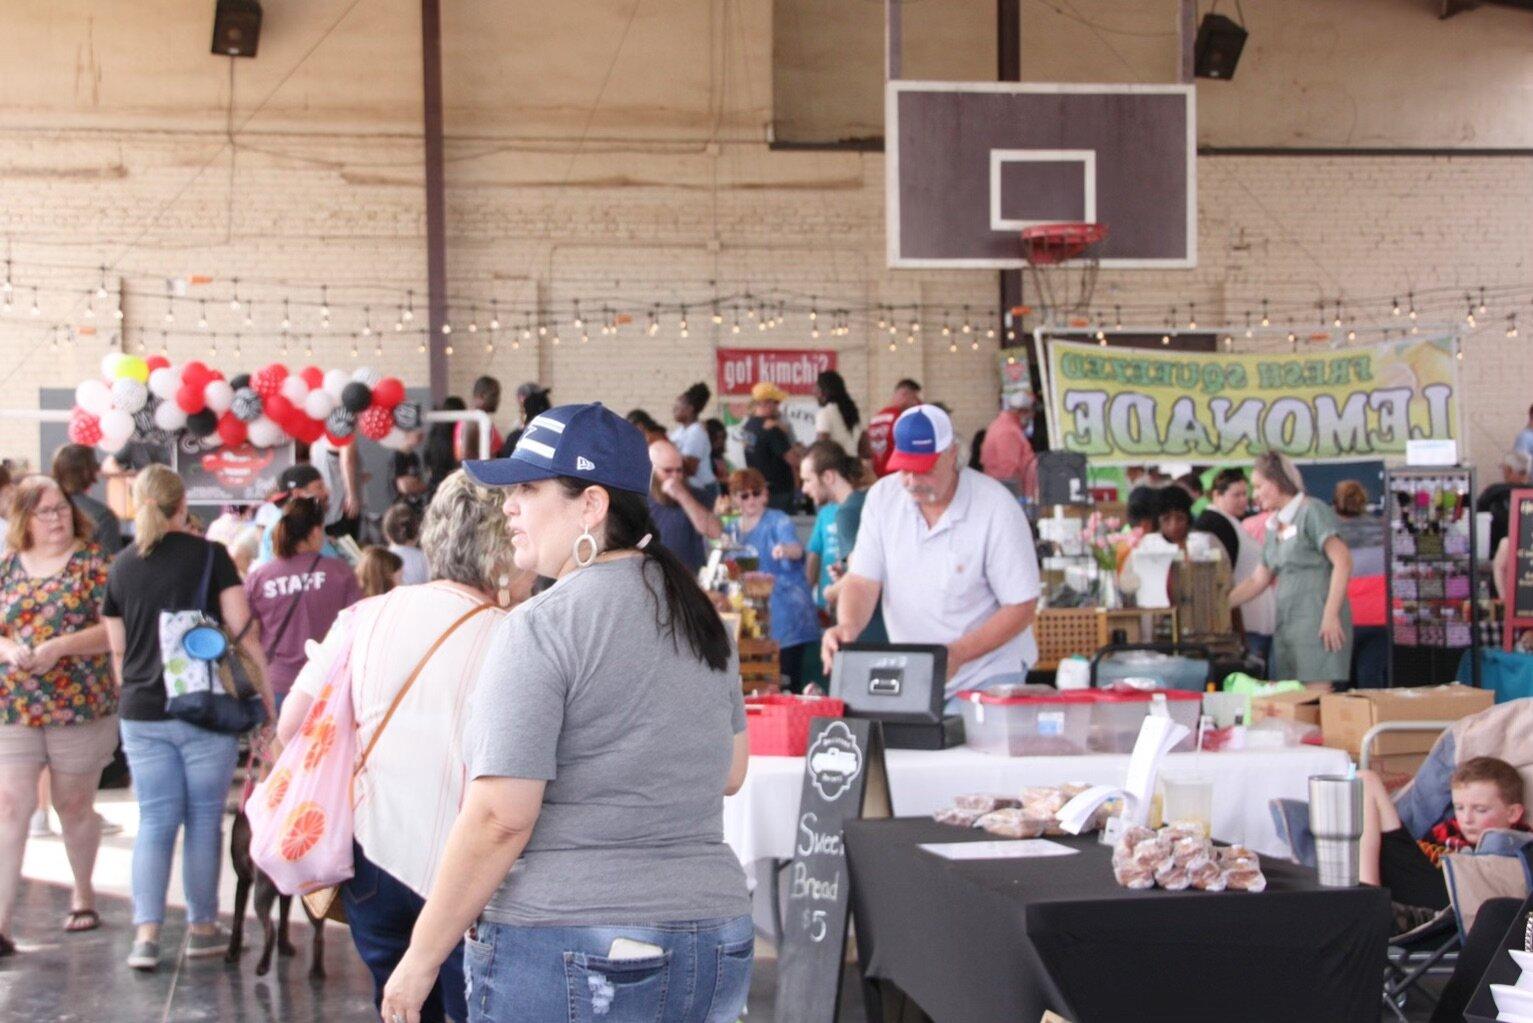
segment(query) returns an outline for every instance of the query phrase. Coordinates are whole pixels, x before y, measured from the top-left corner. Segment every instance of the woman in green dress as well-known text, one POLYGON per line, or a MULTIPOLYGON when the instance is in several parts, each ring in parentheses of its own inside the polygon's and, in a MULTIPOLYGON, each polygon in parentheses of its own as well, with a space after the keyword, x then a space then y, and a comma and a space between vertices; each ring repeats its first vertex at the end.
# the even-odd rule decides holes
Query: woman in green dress
POLYGON ((1298 470, 1287 456, 1271 451, 1256 458, 1252 478, 1255 495, 1262 509, 1271 513, 1261 563, 1251 577, 1231 591, 1230 602, 1233 607, 1245 603, 1276 582, 1276 625, 1268 674, 1271 679, 1344 683, 1349 679, 1353 632, 1347 590, 1353 564, 1349 549, 1338 533, 1338 519, 1328 504, 1305 496, 1298 470))

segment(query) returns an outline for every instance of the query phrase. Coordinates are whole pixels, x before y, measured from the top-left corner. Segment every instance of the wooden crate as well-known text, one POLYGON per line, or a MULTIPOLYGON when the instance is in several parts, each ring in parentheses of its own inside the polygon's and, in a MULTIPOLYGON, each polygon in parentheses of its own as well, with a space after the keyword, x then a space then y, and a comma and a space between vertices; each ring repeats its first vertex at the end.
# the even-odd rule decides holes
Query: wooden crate
POLYGON ((1059 662, 1066 657, 1077 654, 1091 657, 1101 645, 1100 608, 1046 608, 1039 613, 1034 628, 1035 636, 1039 649, 1039 661, 1035 669, 1046 671, 1056 670, 1059 662))
POLYGON ((768 639, 755 639, 746 637, 740 640, 739 646, 742 687, 747 694, 779 691, 781 678, 779 646, 776 641, 768 639))

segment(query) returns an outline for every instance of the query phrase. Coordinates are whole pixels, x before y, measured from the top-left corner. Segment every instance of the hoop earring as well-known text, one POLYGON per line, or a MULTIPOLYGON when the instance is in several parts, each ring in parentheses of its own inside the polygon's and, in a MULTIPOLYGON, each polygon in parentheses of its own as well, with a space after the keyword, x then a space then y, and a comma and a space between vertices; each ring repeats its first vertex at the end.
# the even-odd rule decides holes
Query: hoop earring
POLYGON ((598 541, 590 532, 588 527, 583 527, 583 531, 576 539, 573 546, 572 557, 577 568, 589 567, 596 559, 600 551, 598 541), (582 543, 588 543, 590 547, 589 557, 582 558, 582 543))

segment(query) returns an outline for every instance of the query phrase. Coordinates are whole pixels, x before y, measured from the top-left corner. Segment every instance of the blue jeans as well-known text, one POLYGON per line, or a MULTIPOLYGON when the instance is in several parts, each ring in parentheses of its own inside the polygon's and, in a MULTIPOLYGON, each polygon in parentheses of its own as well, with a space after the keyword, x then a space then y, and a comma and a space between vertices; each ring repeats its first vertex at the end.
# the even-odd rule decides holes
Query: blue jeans
MULTIPOLYGON (((425 904, 425 900, 402 882, 366 858, 361 846, 354 842, 354 876, 340 888, 354 944, 373 976, 375 987, 375 1004, 381 1008, 381 996, 385 985, 409 947, 413 928, 425 904)), ((437 981, 421 1009, 421 1023, 441 1023, 447 1018, 463 1023, 467 1016, 464 997, 463 946, 461 941, 441 967, 437 981)))
POLYGON ((750 916, 729 919, 652 925, 581 927, 541 927, 504 925, 481 920, 466 941, 469 1023, 637 1023, 736 1023, 745 1009, 753 962, 754 934, 750 916), (611 957, 614 942, 619 938, 658 947, 660 954, 611 957))
POLYGON ((178 831, 184 827, 182 874, 190 924, 212 923, 217 920, 219 879, 223 847, 221 825, 239 750, 236 736, 209 731, 179 720, 153 721, 120 721, 120 731, 140 812, 140 823, 132 858, 134 924, 163 923, 173 854, 178 831))

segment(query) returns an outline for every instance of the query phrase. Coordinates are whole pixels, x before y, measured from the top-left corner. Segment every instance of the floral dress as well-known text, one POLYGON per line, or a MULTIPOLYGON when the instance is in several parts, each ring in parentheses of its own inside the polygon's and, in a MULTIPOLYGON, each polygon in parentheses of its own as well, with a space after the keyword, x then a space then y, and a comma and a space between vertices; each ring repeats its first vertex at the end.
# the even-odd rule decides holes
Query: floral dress
MULTIPOLYGON (((89 544, 76 551, 56 574, 38 580, 29 577, 16 552, 0 558, 0 634, 34 649, 49 639, 79 631, 100 622, 109 564, 99 547, 89 544)), ((0 724, 20 724, 36 727, 74 724, 92 721, 117 712, 117 695, 106 655, 63 657, 48 671, 40 676, 11 665, 0 666, 0 724)))

